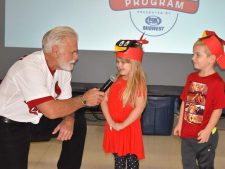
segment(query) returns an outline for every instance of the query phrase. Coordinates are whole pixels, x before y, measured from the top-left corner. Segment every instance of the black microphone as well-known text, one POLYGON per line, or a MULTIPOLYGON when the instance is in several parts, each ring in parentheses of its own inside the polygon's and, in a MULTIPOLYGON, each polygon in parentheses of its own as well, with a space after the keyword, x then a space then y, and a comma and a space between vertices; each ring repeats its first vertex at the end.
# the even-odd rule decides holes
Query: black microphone
POLYGON ((113 83, 116 79, 116 76, 115 75, 111 75, 110 77, 103 85, 100 89, 100 91, 101 91, 105 92, 113 83))

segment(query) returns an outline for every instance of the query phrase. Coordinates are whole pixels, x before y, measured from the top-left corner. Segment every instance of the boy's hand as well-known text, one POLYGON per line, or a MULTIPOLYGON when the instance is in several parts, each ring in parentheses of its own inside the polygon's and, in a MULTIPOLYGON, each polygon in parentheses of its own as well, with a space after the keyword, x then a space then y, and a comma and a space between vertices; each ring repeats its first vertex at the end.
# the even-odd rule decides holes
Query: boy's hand
POLYGON ((204 143, 208 142, 209 138, 211 134, 211 130, 209 131, 205 129, 201 130, 198 134, 198 138, 196 139, 200 141, 197 143, 204 143))
POLYGON ((181 134, 181 125, 177 124, 173 131, 173 134, 176 136, 180 136, 181 134))

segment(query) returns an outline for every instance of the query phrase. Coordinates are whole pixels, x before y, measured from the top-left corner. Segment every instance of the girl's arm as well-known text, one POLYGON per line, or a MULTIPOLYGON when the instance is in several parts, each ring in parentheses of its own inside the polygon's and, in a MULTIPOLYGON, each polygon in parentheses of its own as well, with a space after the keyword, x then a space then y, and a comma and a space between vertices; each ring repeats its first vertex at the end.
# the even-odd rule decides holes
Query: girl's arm
POLYGON ((181 135, 181 131, 183 119, 184 109, 184 101, 182 101, 180 108, 179 118, 176 126, 174 129, 173 134, 177 136, 180 136, 181 135))
POLYGON ((114 125, 115 123, 112 119, 109 113, 108 106, 108 91, 107 91, 104 96, 103 101, 101 103, 101 108, 104 115, 106 119, 110 126, 110 127, 114 125))
POLYGON ((117 131, 122 129, 128 126, 132 123, 138 118, 139 118, 144 110, 144 109, 146 105, 146 101, 147 101, 146 97, 142 96, 138 97, 137 96, 135 103, 134 108, 131 112, 127 119, 123 122, 121 123, 117 123, 115 124, 115 128, 117 131))

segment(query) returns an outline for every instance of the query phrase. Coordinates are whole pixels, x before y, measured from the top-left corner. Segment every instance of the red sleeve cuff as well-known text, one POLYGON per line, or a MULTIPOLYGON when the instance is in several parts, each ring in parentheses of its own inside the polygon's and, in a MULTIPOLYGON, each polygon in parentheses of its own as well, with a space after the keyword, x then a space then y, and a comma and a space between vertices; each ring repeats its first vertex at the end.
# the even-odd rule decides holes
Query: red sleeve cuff
POLYGON ((33 100, 32 100, 28 102, 27 103, 28 106, 31 110, 34 106, 35 107, 40 104, 47 101, 53 100, 55 99, 51 96, 47 96, 47 97, 40 98, 33 100))

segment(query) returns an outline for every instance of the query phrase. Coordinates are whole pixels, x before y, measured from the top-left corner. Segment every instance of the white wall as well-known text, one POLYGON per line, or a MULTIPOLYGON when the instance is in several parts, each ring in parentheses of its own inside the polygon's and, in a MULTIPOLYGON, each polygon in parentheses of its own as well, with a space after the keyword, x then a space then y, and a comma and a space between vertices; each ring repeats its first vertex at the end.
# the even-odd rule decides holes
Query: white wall
MULTIPOLYGON (((155 85, 161 85, 182 86, 184 85, 186 76, 189 72, 193 71, 193 67, 191 61, 191 55, 178 54, 145 53, 143 61, 143 65, 147 75, 148 79, 148 84, 155 85)), ((115 57, 113 52, 105 51, 79 51, 79 55, 80 59, 75 68, 73 75, 73 82, 96 83, 101 83, 105 82, 111 74, 115 72, 115 57)), ((0 3, 0 59, 0 78, 3 78, 10 66, 20 57, 31 52, 39 49, 13 48, 4 48, 4 14, 5 0, 1 0, 0 3)), ((218 70, 221 76, 225 79, 225 71, 218 70)))

